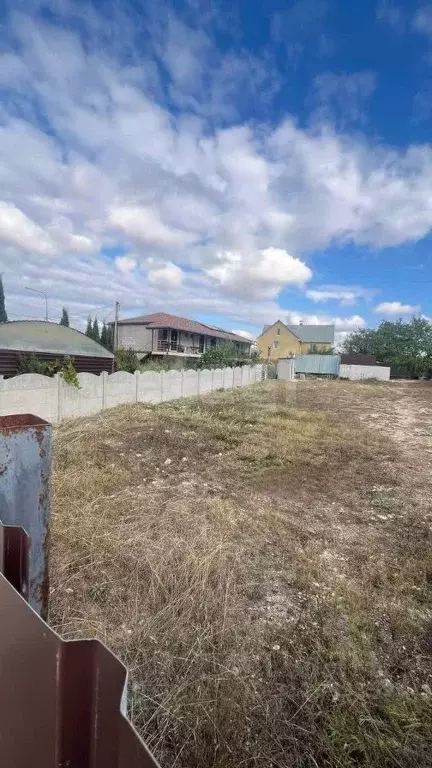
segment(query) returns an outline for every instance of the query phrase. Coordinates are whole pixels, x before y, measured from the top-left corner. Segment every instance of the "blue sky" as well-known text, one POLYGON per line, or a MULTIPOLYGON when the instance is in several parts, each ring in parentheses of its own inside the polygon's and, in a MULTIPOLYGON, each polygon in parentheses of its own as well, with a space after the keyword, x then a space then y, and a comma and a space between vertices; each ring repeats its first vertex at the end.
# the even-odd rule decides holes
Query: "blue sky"
POLYGON ((161 310, 186 315, 254 335, 278 317, 293 322, 335 322, 340 339, 355 328, 375 325, 382 319, 432 314, 431 286, 432 174, 432 4, 387 0, 348 3, 344 0, 260 0, 143 2, 23 1, 0 5, 0 257, 10 317, 44 317, 41 297, 25 289, 30 286, 48 293, 50 317, 56 318, 65 303, 76 326, 81 327, 90 312, 110 319, 116 299, 124 316, 161 310))

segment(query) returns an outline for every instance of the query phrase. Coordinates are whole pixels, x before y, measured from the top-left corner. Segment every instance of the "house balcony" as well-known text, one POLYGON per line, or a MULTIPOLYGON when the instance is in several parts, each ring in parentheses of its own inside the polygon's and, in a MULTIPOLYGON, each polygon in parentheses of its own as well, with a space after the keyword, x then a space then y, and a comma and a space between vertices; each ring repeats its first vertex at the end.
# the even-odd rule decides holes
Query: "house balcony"
POLYGON ((204 350, 197 346, 190 346, 176 342, 172 342, 164 340, 157 340, 154 345, 152 352, 154 353, 152 354, 182 356, 187 357, 199 357, 203 354, 204 350))

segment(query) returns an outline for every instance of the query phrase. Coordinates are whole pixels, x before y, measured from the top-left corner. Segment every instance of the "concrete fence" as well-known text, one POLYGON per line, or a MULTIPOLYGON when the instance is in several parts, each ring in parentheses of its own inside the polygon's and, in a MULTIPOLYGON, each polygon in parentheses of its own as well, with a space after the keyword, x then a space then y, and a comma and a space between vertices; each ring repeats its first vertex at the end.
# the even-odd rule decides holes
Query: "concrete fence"
POLYGON ((282 358, 278 361, 277 370, 278 378, 282 380, 291 381, 295 379, 295 358, 282 358))
POLYGON ((355 380, 370 379, 374 379, 386 381, 390 380, 390 367, 382 366, 354 365, 340 364, 339 377, 343 379, 355 380))
POLYGON ((79 387, 71 386, 64 381, 59 374, 52 378, 37 374, 24 374, 8 379, 0 379, 0 416, 15 414, 31 413, 51 423, 57 423, 63 419, 92 415, 106 409, 122 404, 139 402, 158 403, 207 393, 220 389, 226 390, 251 384, 262 380, 265 369, 263 365, 223 368, 224 369, 171 371, 159 373, 150 371, 132 374, 122 371, 111 374, 104 372, 99 376, 88 373, 78 373, 79 387))

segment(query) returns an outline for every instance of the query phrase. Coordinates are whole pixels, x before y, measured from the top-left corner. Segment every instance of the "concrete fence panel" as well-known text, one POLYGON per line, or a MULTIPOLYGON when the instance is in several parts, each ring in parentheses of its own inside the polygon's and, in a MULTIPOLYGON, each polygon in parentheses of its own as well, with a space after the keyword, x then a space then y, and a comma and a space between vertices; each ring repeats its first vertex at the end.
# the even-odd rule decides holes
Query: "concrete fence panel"
POLYGON ((181 372, 172 370, 161 374, 162 378, 162 400, 167 401, 177 399, 181 397, 181 372))
POLYGON ((104 389, 108 375, 106 374, 99 376, 89 373, 79 373, 78 376, 79 387, 71 386, 59 378, 59 383, 60 395, 59 400, 60 406, 59 421, 63 418, 72 418, 76 417, 96 414, 102 410, 104 406, 104 389))
POLYGON ((110 375, 109 374, 106 384, 106 406, 107 408, 122 404, 127 404, 136 402, 136 383, 134 374, 124 371, 119 371, 110 375))
POLYGON ((256 366, 194 371, 190 370, 158 373, 150 371, 142 373, 117 372, 109 375, 105 372, 98 376, 88 373, 78 373, 78 388, 67 384, 58 374, 52 378, 35 374, 25 374, 6 380, 0 379, 0 415, 20 414, 30 412, 54 424, 63 419, 92 415, 105 409, 122 404, 140 402, 157 403, 182 397, 196 396, 220 389, 230 389, 261 381, 263 365, 256 366))
POLYGON ((185 370, 183 373, 183 390, 182 395, 183 397, 196 396, 198 393, 198 375, 197 371, 191 370, 185 370))
POLYGON ((31 373, 0 381, 0 415, 23 414, 30 412, 49 422, 58 422, 59 416, 58 379, 48 377, 35 373, 31 373))
POLYGON ((202 369, 204 370, 199 371, 199 394, 204 394, 208 393, 212 391, 212 384, 213 378, 212 371, 207 369, 202 369))
POLYGON ((278 361, 277 368, 278 378, 282 380, 290 381, 295 379, 295 362, 294 358, 283 358, 278 361))
POLYGON ((139 374, 138 387, 138 391, 137 402, 159 403, 162 399, 161 380, 161 374, 154 371, 150 371, 139 374))
POLYGON ((223 369, 223 387, 225 390, 234 388, 233 387, 234 381, 233 375, 234 377, 234 369, 233 369, 229 367, 223 369))
POLYGON ((234 368, 234 378, 233 385, 234 387, 238 387, 242 386, 242 367, 238 366, 234 368))

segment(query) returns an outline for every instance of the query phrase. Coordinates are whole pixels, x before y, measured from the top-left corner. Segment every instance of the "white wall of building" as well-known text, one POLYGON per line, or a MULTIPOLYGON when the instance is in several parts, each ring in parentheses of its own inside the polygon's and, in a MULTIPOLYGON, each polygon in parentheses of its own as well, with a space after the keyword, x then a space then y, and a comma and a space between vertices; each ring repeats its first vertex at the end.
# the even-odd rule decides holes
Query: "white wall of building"
POLYGON ((34 374, 25 374, 8 379, 0 379, 0 416, 15 414, 30 413, 55 424, 63 419, 91 415, 120 404, 141 402, 156 403, 208 393, 217 390, 245 386, 263 380, 263 365, 231 369, 170 371, 161 373, 151 372, 136 373, 118 372, 109 375, 105 372, 98 376, 88 373, 78 373, 79 388, 69 385, 58 374, 52 378, 34 374))
MULTIPOLYGON (((119 346, 128 349, 132 349, 138 352, 152 351, 152 330, 141 324, 129 324, 121 325, 118 326, 118 334, 119 346)), ((157 331, 154 331, 155 337, 155 346, 157 339, 157 331)))
POLYGON ((390 380, 390 367, 382 366, 370 366, 352 365, 340 364, 339 377, 343 379, 357 380, 366 379, 376 379, 386 381, 390 380))

